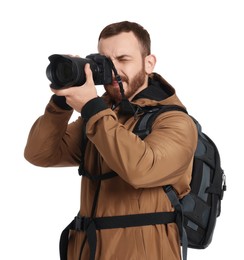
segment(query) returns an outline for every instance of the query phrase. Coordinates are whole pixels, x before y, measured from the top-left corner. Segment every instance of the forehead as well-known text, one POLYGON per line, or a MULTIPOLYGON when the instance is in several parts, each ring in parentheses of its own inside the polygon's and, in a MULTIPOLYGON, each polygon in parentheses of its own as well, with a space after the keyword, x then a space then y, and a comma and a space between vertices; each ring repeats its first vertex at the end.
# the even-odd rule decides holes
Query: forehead
POLYGON ((99 53, 110 57, 115 57, 123 55, 134 55, 137 53, 141 54, 141 48, 139 43, 137 39, 133 33, 131 32, 124 32, 119 34, 105 39, 101 39, 98 43, 98 49, 99 53))

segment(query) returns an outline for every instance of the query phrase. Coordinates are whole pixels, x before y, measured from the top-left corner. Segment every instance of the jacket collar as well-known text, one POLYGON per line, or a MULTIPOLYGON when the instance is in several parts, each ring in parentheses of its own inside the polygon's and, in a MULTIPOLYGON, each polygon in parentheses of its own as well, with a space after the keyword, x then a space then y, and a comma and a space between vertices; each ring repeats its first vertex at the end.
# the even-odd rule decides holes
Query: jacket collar
POLYGON ((134 101, 141 98, 152 99, 150 100, 160 101, 164 100, 175 94, 175 91, 171 85, 158 74, 154 73, 152 74, 151 74, 148 80, 148 87, 143 90, 134 97, 132 101, 134 101))
POLYGON ((106 103, 109 104, 112 109, 119 108, 119 113, 126 115, 135 115, 140 112, 140 107, 149 106, 155 106, 167 104, 176 104, 181 105, 181 103, 177 97, 174 89, 163 77, 156 73, 154 73, 149 76, 148 87, 143 90, 135 96, 131 102, 127 100, 122 101, 119 106, 114 106, 106 92, 103 96, 106 103))

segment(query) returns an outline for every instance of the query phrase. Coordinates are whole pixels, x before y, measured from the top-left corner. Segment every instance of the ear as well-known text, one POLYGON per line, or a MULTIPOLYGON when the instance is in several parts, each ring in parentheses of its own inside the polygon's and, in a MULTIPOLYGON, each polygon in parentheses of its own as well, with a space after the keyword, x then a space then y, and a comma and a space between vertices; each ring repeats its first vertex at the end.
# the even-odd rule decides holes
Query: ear
POLYGON ((156 58, 153 54, 149 54, 151 55, 146 56, 144 61, 145 63, 145 71, 147 74, 151 74, 153 71, 156 64, 156 58))

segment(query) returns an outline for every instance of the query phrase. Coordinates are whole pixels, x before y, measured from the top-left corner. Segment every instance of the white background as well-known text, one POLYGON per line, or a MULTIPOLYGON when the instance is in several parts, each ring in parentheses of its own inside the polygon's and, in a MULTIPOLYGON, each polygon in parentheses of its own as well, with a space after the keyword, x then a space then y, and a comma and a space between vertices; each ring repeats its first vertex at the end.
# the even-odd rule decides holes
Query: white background
POLYGON ((45 72, 48 61, 48 56, 55 53, 80 55, 82 58, 91 53, 97 52, 97 37, 102 28, 109 23, 124 20, 136 21, 141 24, 150 32, 152 40, 152 51, 157 57, 158 62, 155 71, 159 73, 175 87, 178 95, 187 107, 189 112, 199 120, 204 130, 217 144, 222 158, 222 165, 227 177, 228 190, 223 200, 221 216, 218 220, 212 244, 206 250, 189 250, 187 260, 243 258, 243 211, 242 207, 243 197, 243 127, 243 104, 242 89, 244 85, 243 75, 244 51, 243 29, 244 21, 242 1, 209 0, 201 1, 196 0, 140 1, 125 0, 121 1, 104 0, 100 1, 56 0, 41 1, 27 0, 5 0, 0 3, 0 65, 0 82, 1 86, 0 99, 1 124, 0 131, 1 162, 0 179, 0 259, 9 260, 19 259, 32 260, 59 260, 58 245, 60 232, 78 211, 79 204, 80 178, 77 173, 77 168, 39 168, 28 163, 22 155, 30 127, 38 116, 42 114, 51 94, 45 72))

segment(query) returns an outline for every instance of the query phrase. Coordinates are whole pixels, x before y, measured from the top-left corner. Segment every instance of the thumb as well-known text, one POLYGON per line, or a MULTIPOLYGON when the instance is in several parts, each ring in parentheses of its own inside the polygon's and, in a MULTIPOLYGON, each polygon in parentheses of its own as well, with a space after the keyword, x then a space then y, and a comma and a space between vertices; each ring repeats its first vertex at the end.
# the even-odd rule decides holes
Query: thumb
POLYGON ((90 69, 90 65, 88 62, 85 66, 84 70, 86 75, 86 82, 92 84, 94 84, 92 70, 90 69))

